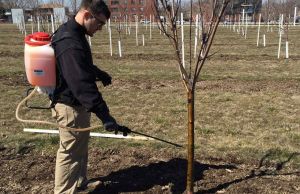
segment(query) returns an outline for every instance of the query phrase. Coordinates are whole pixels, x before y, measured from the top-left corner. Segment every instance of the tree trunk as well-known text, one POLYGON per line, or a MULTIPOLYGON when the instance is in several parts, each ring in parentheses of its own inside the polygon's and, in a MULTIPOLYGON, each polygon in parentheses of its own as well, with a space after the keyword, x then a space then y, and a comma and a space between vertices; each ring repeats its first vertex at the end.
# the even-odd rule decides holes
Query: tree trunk
POLYGON ((194 192, 193 189, 194 183, 193 185, 194 179, 194 172, 193 174, 194 168, 194 90, 190 90, 187 94, 188 100, 188 146, 188 154, 187 159, 188 163, 187 168, 187 186, 186 191, 187 189, 187 194, 191 194, 194 192))

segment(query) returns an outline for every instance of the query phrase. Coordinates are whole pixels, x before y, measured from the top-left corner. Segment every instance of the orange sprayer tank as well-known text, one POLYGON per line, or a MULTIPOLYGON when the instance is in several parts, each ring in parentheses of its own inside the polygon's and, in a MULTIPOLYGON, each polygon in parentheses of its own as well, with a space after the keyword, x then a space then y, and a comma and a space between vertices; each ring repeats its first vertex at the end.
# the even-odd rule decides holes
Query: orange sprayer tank
POLYGON ((51 37, 48 33, 40 32, 36 32, 36 33, 29 35, 25 37, 25 50, 24 54, 25 62, 25 67, 27 78, 30 84, 35 86, 50 87, 55 86, 56 82, 55 59, 54 50, 50 45, 51 41, 51 37))

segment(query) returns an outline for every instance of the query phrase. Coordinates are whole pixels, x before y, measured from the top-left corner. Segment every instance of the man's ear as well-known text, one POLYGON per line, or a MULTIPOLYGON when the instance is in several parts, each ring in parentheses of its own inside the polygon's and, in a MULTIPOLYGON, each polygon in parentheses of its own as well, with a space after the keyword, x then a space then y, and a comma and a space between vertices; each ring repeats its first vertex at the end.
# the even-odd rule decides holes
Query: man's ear
POLYGON ((91 18, 91 16, 92 16, 88 10, 83 10, 83 16, 85 20, 86 18, 86 20, 91 18))

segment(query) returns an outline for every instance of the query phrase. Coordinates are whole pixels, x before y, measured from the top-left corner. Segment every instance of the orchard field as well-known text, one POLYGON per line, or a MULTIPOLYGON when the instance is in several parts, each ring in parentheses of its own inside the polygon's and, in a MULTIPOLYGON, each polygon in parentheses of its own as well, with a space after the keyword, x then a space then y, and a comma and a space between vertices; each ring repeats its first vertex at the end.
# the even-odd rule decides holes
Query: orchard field
MULTIPOLYGON (((215 53, 206 63, 201 73, 196 92, 195 165, 195 192, 200 193, 300 193, 300 26, 289 28, 290 59, 284 59, 284 43, 281 58, 277 59, 278 39, 277 27, 272 27, 274 32, 267 32, 266 27, 262 27, 262 33, 266 33, 266 47, 256 45, 257 27, 249 27, 247 39, 225 26, 220 25, 211 53, 215 53)), ((149 135, 184 146, 179 148, 160 141, 148 141, 108 139, 92 137, 90 143, 89 164, 88 168, 89 178, 102 180, 104 186, 88 193, 183 193, 185 189, 186 165, 187 120, 186 94, 177 68, 174 51, 166 37, 156 29, 152 29, 152 40, 149 39, 149 27, 139 26, 139 46, 136 46, 134 27, 131 31, 131 35, 121 34, 123 57, 119 57, 117 51, 117 31, 113 27, 113 57, 110 56, 108 33, 106 27, 92 38, 92 48, 95 65, 110 73, 113 78, 113 84, 105 89, 99 82, 99 88, 111 111, 118 122, 138 132, 149 135), (145 46, 141 46, 141 33, 145 33, 145 46)), ((49 129, 49 126, 22 124, 15 119, 15 111, 18 104, 25 96, 27 89, 31 87, 27 82, 24 67, 24 35, 20 33, 15 25, 1 24, 0 29, 0 173, 0 193, 53 193, 55 157, 59 139, 57 135, 25 133, 22 128, 40 128, 49 129)), ((23 118, 54 121, 49 110, 30 110, 22 107, 21 114, 23 118)), ((47 96, 36 95, 28 102, 32 105, 48 106, 47 96)), ((94 116, 93 125, 101 123, 94 116)), ((95 132, 106 133, 102 128, 95 132)), ((185 50, 188 50, 188 37, 185 50)), ((31 31, 30 25, 26 31, 31 31)))

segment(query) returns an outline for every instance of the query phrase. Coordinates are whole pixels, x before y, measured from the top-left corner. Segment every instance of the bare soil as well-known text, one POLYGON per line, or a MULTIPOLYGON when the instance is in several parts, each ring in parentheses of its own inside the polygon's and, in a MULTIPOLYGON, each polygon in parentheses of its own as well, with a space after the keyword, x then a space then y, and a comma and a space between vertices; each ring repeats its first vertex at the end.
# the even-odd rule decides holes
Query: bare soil
POLYGON ((11 57, 16 58, 20 56, 22 56, 25 54, 22 52, 11 51, 7 50, 8 51, 0 51, 0 55, 1 59, 3 57, 11 57))
POLYGON ((23 73, 18 73, 13 75, 0 75, 0 83, 8 86, 30 86, 30 85, 27 80, 26 75, 23 73))
MULTIPOLYGON (((90 149, 88 172, 89 176, 92 180, 99 180, 103 182, 102 186, 98 188, 81 192, 82 193, 105 193, 109 194, 118 193, 184 193, 185 189, 186 161, 184 157, 174 150, 163 149, 158 151, 142 148, 138 149, 130 148, 126 150, 108 149, 90 149)), ((208 158, 196 156, 203 159, 195 160, 195 193, 300 193, 300 171, 293 171, 284 165, 289 161, 283 161, 279 163, 271 163, 266 161, 267 155, 259 161, 251 161, 243 162, 234 156, 226 158, 208 158)), ((34 147, 8 148, 2 146, 0 150, 0 171, 1 175, 0 182, 0 193, 53 193, 54 177, 55 156, 35 152, 34 147)))

